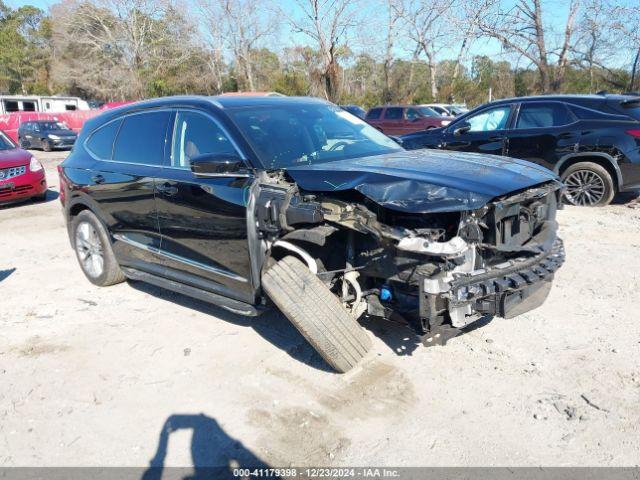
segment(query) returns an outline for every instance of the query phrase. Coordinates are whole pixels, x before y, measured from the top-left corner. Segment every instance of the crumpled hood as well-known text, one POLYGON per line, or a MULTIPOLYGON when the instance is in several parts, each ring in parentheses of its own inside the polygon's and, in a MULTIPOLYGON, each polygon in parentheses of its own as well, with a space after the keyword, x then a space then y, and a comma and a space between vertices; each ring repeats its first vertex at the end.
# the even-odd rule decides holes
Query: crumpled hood
POLYGON ((386 208, 408 212, 421 213, 469 210, 480 208, 494 198, 548 181, 555 181, 560 185, 556 175, 549 170, 526 161, 492 155, 452 152, 437 150, 416 150, 309 165, 289 167, 287 171, 302 190, 313 192, 328 192, 354 189, 386 208))

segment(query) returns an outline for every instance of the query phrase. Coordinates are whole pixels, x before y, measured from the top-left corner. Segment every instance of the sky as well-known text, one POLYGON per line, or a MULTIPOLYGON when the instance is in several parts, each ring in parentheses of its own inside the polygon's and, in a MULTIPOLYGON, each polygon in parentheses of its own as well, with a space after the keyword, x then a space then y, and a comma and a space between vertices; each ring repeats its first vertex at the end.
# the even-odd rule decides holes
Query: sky
MULTIPOLYGON (((558 33, 563 31, 569 7, 569 0, 543 0, 545 24, 558 33)), ((473 43, 469 57, 477 55, 495 56, 501 54, 501 47, 498 42, 488 39, 484 39, 473 43)), ((292 44, 305 44, 305 36, 291 33, 290 27, 283 23, 279 35, 279 42, 269 47, 278 49, 278 43, 285 43, 287 47, 292 44)), ((46 11, 52 5, 59 2, 55 0, 4 0, 7 4, 15 8, 24 5, 33 5, 46 11)), ((295 11, 300 9, 294 0, 277 0, 285 11, 292 12, 292 16, 295 16, 295 11)), ((445 48, 440 54, 440 59, 454 59, 457 53, 457 47, 445 48)), ((395 55, 401 58, 407 58, 409 54, 408 48, 403 51, 401 43, 395 55)), ((639 0, 615 0, 617 4, 627 6, 635 5, 639 0)), ((618 58, 610 62, 622 65, 629 63, 626 58, 618 58)), ((530 63, 525 59, 521 59, 517 66, 527 67, 530 63)), ((504 0, 505 5, 515 4, 517 0, 504 0)), ((365 4, 371 4, 366 0, 364 0, 365 4)), ((550 37, 547 41, 553 41, 550 37)), ((362 52, 366 50, 361 47, 362 52)), ((358 47, 355 52, 358 53, 358 47)), ((509 59, 513 61, 514 57, 509 59)))

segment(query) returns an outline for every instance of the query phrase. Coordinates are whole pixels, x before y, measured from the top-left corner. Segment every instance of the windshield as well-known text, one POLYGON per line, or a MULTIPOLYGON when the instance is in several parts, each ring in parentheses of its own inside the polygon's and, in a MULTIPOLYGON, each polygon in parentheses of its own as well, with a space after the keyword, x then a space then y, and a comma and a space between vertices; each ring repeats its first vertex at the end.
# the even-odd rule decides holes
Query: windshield
POLYGON ((43 130, 69 130, 69 128, 65 123, 61 122, 55 122, 51 121, 53 122, 38 122, 38 126, 43 130))
POLYGON ((0 151, 3 150, 8 150, 15 149, 16 147, 12 140, 11 140, 2 132, 0 132, 0 151))
POLYGON ((388 153, 403 150, 398 144, 362 120, 333 105, 324 104, 310 105, 278 105, 227 110, 229 114, 259 157, 265 169, 277 169, 309 164, 314 164, 388 153))
POLYGON ((429 117, 437 117, 442 116, 432 108, 428 107, 418 107, 417 109, 422 116, 429 117))

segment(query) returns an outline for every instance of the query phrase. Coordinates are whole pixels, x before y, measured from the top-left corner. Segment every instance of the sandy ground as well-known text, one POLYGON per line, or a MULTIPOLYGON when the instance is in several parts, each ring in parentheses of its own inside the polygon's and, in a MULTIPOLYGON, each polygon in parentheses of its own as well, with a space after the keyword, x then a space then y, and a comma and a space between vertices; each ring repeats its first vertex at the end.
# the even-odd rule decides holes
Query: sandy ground
POLYGON ((48 201, 0 209, 0 466, 136 466, 159 465, 226 464, 229 457, 274 465, 342 465, 360 466, 637 465, 640 461, 640 294, 640 210, 621 204, 599 209, 567 208, 559 213, 568 260, 560 271, 548 301, 541 308, 512 320, 495 320, 451 341, 446 347, 422 348, 408 330, 382 323, 371 326, 375 349, 361 367, 343 376, 329 372, 320 359, 278 312, 250 320, 152 287, 127 283, 103 289, 92 286, 83 276, 68 243, 59 204, 55 168, 65 154, 33 152, 46 164, 51 189, 48 201))

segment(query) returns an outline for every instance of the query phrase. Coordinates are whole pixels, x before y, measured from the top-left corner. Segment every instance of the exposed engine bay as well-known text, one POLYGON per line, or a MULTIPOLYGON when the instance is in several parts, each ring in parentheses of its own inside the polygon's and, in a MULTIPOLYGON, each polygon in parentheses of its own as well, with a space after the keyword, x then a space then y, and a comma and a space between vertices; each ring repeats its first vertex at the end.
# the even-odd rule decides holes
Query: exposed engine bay
POLYGON ((468 325, 486 317, 497 316, 510 318, 535 308, 543 302, 549 292, 554 273, 564 261, 562 241, 557 236, 556 210, 560 207, 561 183, 550 181, 496 198, 477 209, 446 212, 412 212, 393 209, 383 206, 357 191, 311 192, 302 191, 284 170, 261 173, 252 186, 248 203, 253 268, 255 272, 286 255, 298 256, 341 301, 347 310, 356 318, 366 314, 400 322, 411 327, 426 345, 442 345, 468 325))

